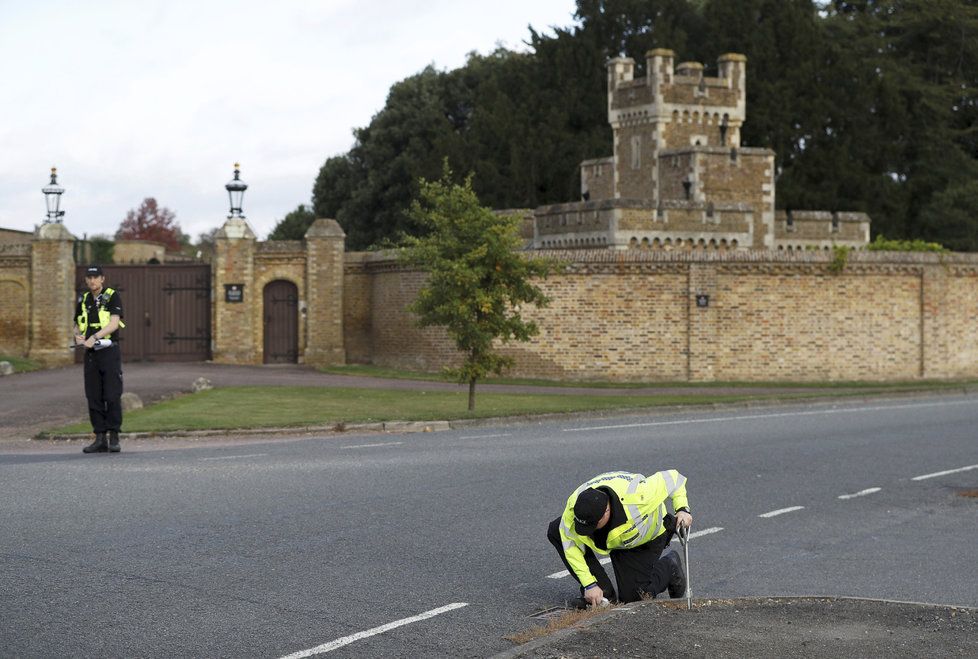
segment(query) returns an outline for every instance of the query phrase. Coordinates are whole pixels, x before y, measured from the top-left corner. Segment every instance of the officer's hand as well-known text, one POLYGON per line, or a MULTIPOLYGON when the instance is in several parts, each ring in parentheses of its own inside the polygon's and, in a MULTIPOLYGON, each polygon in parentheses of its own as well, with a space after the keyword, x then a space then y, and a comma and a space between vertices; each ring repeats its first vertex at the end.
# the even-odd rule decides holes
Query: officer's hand
POLYGON ((692 520, 690 513, 683 511, 679 511, 676 515, 676 528, 685 527, 689 528, 691 526, 692 520))
POLYGON ((584 594, 584 598, 589 605, 595 606, 599 605, 604 597, 603 590, 597 585, 586 590, 584 594))
POLYGON ((85 337, 79 334, 75 334, 74 336, 75 344, 78 345, 83 345, 85 342, 85 337))
POLYGON ((85 340, 83 345, 87 348, 94 348, 94 347, 96 340, 95 336, 94 335, 85 340))

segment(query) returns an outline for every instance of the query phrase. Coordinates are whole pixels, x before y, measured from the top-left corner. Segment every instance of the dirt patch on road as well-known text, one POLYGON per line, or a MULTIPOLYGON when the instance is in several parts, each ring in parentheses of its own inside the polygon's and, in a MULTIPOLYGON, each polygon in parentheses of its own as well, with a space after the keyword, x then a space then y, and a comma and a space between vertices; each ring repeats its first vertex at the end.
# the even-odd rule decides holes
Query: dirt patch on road
POLYGON ((817 598, 751 598, 728 600, 695 601, 693 610, 686 610, 685 603, 653 601, 625 607, 590 621, 584 626, 516 648, 508 656, 578 659, 594 657, 791 657, 795 658, 857 656, 941 657, 978 656, 978 609, 851 599, 817 598))

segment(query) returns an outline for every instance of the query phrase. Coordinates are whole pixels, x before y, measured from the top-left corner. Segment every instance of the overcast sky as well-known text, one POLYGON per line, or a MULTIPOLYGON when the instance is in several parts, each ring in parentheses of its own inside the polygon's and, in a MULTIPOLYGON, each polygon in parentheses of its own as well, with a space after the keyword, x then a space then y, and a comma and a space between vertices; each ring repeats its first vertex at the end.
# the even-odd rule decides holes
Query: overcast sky
POLYGON ((442 70, 463 66, 468 51, 489 52, 497 44, 524 50, 530 24, 540 32, 573 24, 574 0, 445 0, 365 2, 361 0, 144 0, 79 2, 47 0, 0 0, 0 227, 31 231, 46 215, 42 187, 48 183, 50 166, 57 165, 66 227, 76 235, 113 234, 128 211, 150 196, 174 212, 182 230, 193 237, 223 224, 229 208, 224 185, 232 177, 233 163, 242 163, 241 177, 249 186, 243 202, 246 218, 262 240, 285 213, 310 200, 315 175, 325 158, 345 152, 353 145, 352 129, 366 125, 383 106, 391 85, 431 64, 442 70))

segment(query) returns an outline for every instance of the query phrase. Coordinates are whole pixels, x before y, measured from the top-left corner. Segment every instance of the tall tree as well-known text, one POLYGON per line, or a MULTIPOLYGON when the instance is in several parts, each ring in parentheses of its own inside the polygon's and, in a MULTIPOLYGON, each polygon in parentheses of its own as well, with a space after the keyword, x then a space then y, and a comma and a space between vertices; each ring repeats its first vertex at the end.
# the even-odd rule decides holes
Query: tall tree
POLYGON ((605 61, 620 54, 635 58, 641 76, 646 49, 670 47, 683 59, 699 60, 709 67, 724 52, 744 52, 748 57, 748 116, 741 135, 745 145, 775 149, 778 207, 866 211, 872 216, 874 233, 897 238, 925 238, 964 250, 968 228, 960 223, 971 212, 961 186, 978 175, 978 5, 969 0, 577 0, 576 24, 545 35, 530 30, 528 54, 499 49, 487 55, 471 55, 463 68, 447 72, 428 69, 394 86, 385 105, 367 127, 356 131, 356 143, 349 153, 326 160, 314 185, 314 207, 319 217, 336 217, 347 232, 349 247, 360 249, 403 233, 423 233, 406 210, 417 191, 416 176, 435 177, 445 156, 457 170, 475 172, 474 190, 484 202, 496 208, 532 207, 578 199, 579 161, 612 154, 611 133, 607 123, 605 61), (938 209, 958 209, 945 223, 938 209))
POLYGON ((160 207, 155 199, 151 197, 144 199, 141 205, 136 209, 129 210, 115 235, 115 240, 142 240, 153 241, 165 244, 167 249, 171 251, 179 251, 185 239, 175 219, 175 214, 166 207, 160 207))
POLYGON ((268 236, 268 240, 300 240, 304 238, 305 234, 309 227, 315 220, 317 216, 312 209, 308 208, 302 203, 297 208, 287 214, 283 219, 278 222, 268 236))
POLYGON ((498 352, 495 342, 526 341, 539 332, 536 323, 522 319, 521 305, 546 306, 548 299, 530 279, 546 276, 551 268, 549 261, 520 254, 519 216, 499 214, 481 206, 472 186, 471 175, 461 185, 454 183, 446 161, 441 179, 436 181, 420 180, 419 194, 410 211, 415 222, 429 230, 425 238, 407 237, 401 256, 402 262, 425 268, 429 277, 410 309, 418 315, 420 327, 443 326, 464 357, 460 368, 447 370, 448 374, 469 385, 468 410, 475 410, 476 382, 513 364, 513 359, 498 352))

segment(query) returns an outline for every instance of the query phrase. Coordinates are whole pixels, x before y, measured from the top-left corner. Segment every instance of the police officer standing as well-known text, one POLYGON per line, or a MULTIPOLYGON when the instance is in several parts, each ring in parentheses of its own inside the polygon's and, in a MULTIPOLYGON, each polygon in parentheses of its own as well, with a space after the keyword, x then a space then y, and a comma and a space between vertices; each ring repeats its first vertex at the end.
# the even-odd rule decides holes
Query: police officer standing
POLYGON ((74 344, 85 347, 84 364, 84 383, 90 418, 96 441, 83 449, 84 453, 107 452, 120 452, 119 433, 122 421, 121 395, 123 391, 121 353, 116 334, 117 330, 124 327, 122 304, 119 294, 111 288, 104 288, 105 279, 101 266, 93 265, 86 268, 85 279, 88 290, 79 298, 75 313, 77 329, 74 344))
POLYGON ((689 527, 692 522, 685 488, 686 478, 673 468, 647 476, 624 471, 610 472, 598 475, 576 488, 567 500, 563 513, 548 526, 548 537, 564 564, 581 586, 581 598, 576 602, 580 608, 601 603, 603 599, 625 603, 656 596, 667 589, 673 599, 685 594, 686 584, 681 557, 673 550, 664 551, 678 527, 689 527), (610 555, 617 582, 617 591, 599 561, 596 554, 610 555), (667 513, 666 500, 671 503, 675 515, 667 513))

